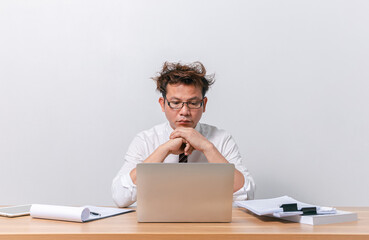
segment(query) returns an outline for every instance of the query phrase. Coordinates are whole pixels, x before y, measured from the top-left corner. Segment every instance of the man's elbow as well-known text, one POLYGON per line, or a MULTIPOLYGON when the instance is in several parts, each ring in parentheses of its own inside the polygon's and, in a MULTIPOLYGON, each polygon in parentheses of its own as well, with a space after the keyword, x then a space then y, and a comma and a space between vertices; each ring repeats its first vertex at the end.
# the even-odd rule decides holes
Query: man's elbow
POLYGON ((122 185, 117 184, 117 181, 113 181, 112 188, 111 187, 112 198, 117 207, 127 207, 134 203, 136 201, 135 198, 135 192, 130 190, 126 188, 121 186, 122 185))
POLYGON ((114 192, 113 192, 112 196, 113 200, 116 205, 117 206, 121 208, 127 207, 134 203, 135 201, 132 200, 127 198, 127 197, 122 196, 122 194, 114 192))

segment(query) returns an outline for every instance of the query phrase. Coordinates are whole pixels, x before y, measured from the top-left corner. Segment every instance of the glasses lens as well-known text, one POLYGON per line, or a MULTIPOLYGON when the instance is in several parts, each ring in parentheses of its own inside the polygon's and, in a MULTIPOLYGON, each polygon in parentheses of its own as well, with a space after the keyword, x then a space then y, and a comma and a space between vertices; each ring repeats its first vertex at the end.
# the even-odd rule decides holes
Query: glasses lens
POLYGON ((201 108, 202 104, 202 101, 186 102, 172 101, 168 101, 168 104, 170 108, 175 109, 181 109, 184 105, 185 103, 189 109, 196 109, 201 108))
POLYGON ((197 109, 201 107, 202 103, 202 101, 199 101, 195 102, 188 102, 187 104, 190 109, 197 109))
POLYGON ((181 103, 183 102, 175 102, 177 101, 173 102, 169 102, 168 100, 168 105, 173 109, 181 109, 183 104, 181 103))

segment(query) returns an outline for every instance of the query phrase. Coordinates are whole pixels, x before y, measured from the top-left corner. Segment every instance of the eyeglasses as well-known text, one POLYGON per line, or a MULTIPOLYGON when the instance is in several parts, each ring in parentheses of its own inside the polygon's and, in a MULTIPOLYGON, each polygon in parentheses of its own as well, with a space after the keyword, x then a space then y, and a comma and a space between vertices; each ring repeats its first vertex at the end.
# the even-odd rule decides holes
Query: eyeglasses
POLYGON ((185 104, 186 104, 189 109, 198 109, 202 107, 203 103, 203 99, 200 101, 191 101, 187 102, 175 101, 168 101, 166 98, 169 107, 172 109, 179 110, 177 109, 182 109, 185 104))

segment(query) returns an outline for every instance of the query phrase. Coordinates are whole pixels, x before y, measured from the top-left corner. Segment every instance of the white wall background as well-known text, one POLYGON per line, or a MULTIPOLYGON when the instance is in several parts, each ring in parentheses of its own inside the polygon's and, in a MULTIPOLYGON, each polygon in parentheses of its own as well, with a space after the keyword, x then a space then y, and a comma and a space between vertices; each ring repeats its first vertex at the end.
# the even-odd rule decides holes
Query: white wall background
POLYGON ((245 158, 245 163, 254 177, 257 185, 256 198, 276 197, 287 194, 302 201, 325 205, 344 206, 369 206, 368 175, 369 161, 369 26, 369 2, 364 0, 245 1, 205 0, 165 1, 154 0, 111 1, 95 0, 78 1, 2 0, 0 7, 0 205, 40 203, 79 205, 83 204, 112 205, 110 190, 111 181, 123 163, 123 155, 135 134, 165 120, 157 102, 158 94, 150 77, 156 74, 164 61, 202 61, 211 73, 215 73, 217 81, 209 93, 208 109, 202 121, 226 129, 234 135, 245 158))

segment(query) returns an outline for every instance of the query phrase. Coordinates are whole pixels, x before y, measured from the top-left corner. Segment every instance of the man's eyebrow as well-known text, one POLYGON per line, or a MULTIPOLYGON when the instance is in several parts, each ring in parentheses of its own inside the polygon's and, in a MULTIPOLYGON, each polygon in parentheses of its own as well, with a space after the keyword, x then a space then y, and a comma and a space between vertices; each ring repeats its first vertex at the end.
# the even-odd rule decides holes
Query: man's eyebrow
POLYGON ((201 100, 201 98, 200 98, 196 96, 197 97, 193 97, 189 99, 188 100, 188 101, 195 100, 201 100))
POLYGON ((171 97, 166 99, 171 100, 182 100, 176 97, 171 97))
MULTIPOLYGON (((199 97, 195 96, 195 97, 190 98, 186 101, 198 100, 201 100, 199 97)), ((174 100, 177 100, 182 101, 182 99, 175 97, 171 97, 167 100, 172 100, 170 101, 174 100)))

